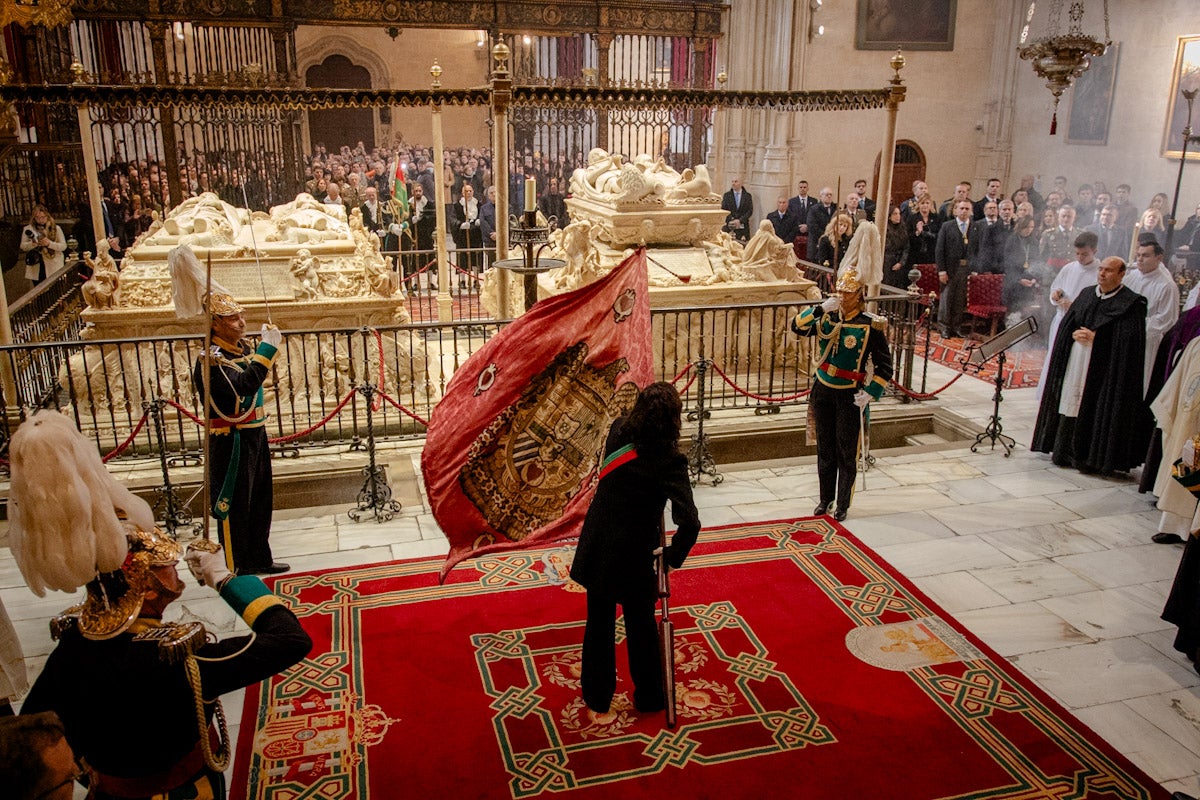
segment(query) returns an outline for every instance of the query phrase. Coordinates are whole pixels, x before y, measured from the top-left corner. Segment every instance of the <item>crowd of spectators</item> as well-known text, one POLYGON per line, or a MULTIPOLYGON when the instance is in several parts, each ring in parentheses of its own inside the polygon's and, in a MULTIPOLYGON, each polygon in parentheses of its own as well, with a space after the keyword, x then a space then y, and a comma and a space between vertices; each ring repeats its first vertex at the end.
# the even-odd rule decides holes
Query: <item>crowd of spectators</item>
MULTIPOLYGON (((1033 175, 1026 175, 1005 195, 1000 179, 990 179, 982 196, 973 200, 971 182, 960 181, 952 196, 939 203, 923 180, 913 181, 911 196, 892 212, 886 229, 884 282, 902 288, 909 284, 909 272, 915 265, 934 265, 941 285, 947 287, 971 274, 992 273, 1004 275, 1004 299, 1013 315, 1025 314, 1063 266, 1076 258, 1076 238, 1086 230, 1096 234, 1098 259, 1115 256, 1132 263, 1139 240, 1151 237, 1165 248, 1169 197, 1164 191, 1152 194, 1144 211, 1133 202, 1133 188, 1121 183, 1111 191, 1103 180, 1082 183, 1071 193, 1066 176, 1056 176, 1050 189, 1038 188, 1033 175), (950 247, 942 229, 949 224, 966 249, 950 247)), ((827 186, 815 198, 808 195, 808 181, 800 181, 796 197, 778 199, 778 210, 770 216, 779 237, 795 243, 798 256, 836 269, 839 255, 845 252, 847 213, 873 219, 874 203, 865 198, 865 180, 860 180, 842 203, 827 186)), ((1200 270, 1200 209, 1188 216, 1181 213, 1165 263, 1174 269, 1200 270)))

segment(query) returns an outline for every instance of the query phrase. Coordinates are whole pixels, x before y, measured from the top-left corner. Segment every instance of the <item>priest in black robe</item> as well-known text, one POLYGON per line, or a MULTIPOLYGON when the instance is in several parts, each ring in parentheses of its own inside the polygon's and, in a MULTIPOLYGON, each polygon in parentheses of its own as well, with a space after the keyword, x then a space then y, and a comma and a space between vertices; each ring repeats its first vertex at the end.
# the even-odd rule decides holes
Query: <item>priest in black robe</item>
MULTIPOLYGON (((1178 631, 1172 646, 1191 661, 1195 669, 1200 673, 1200 603, 1200 540, 1194 519, 1192 535, 1188 536, 1178 569, 1162 614, 1162 619, 1177 626, 1178 631)), ((1186 443, 1172 474, 1194 494, 1200 496, 1200 484, 1197 480, 1195 442, 1194 437, 1186 443)))
POLYGON ((1043 379, 1044 388, 1031 449, 1052 454, 1054 464, 1104 474, 1127 471, 1144 462, 1152 421, 1143 396, 1140 376, 1144 375, 1146 299, 1121 284, 1125 271, 1125 262, 1113 256, 1100 263, 1096 287, 1085 289, 1073 302, 1057 332, 1047 374, 1043 379))

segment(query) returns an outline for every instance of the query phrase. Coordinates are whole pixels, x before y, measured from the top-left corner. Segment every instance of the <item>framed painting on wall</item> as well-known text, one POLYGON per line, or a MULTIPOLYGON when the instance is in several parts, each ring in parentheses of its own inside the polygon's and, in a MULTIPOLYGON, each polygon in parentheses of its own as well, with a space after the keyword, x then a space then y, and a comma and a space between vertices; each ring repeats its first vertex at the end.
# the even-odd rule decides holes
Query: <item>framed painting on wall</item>
POLYGON ((1114 42, 1102 56, 1092 58, 1090 68, 1076 79, 1072 89, 1067 136, 1067 144, 1106 145, 1109 131, 1118 62, 1119 44, 1114 42))
MULTIPOLYGON (((1178 37, 1177 50, 1172 73, 1167 108, 1166 128, 1164 132, 1162 155, 1168 158, 1178 158, 1182 155, 1183 137, 1183 129, 1188 120, 1188 105, 1182 94, 1183 90, 1194 91, 1200 89, 1200 35, 1178 37)), ((1188 158, 1200 160, 1200 154, 1189 145, 1188 158)), ((1192 120, 1194 134, 1197 127, 1197 119, 1192 120)))
POLYGON ((953 50, 957 0, 857 0, 856 48, 860 50, 953 50))

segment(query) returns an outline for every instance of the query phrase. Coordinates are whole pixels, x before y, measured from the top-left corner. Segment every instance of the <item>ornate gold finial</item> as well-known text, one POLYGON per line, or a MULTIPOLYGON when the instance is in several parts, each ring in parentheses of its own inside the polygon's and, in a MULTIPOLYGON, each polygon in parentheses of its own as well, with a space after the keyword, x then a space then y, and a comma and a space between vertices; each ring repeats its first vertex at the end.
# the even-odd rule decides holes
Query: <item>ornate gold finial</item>
POLYGON ((889 61, 890 66, 896 72, 891 82, 896 83, 900 83, 900 72, 906 64, 906 60, 899 47, 896 52, 889 61))
POLYGON ((14 73, 10 64, 4 59, 0 58, 0 85, 7 85, 12 82, 14 73))
POLYGON ((73 76, 73 83, 77 84, 81 84, 85 82, 84 77, 85 79, 86 72, 85 68, 81 62, 75 59, 70 66, 70 70, 73 76))
POLYGON ((721 70, 716 77, 718 82, 722 86, 724 86, 728 80, 728 75, 725 70, 721 70))
POLYGON ((440 77, 443 71, 435 58, 434 62, 429 71, 433 79, 432 88, 436 90, 441 88, 440 77))
POLYGON ((505 74, 508 70, 508 61, 510 54, 510 49, 501 39, 492 48, 491 53, 494 65, 494 71, 499 74, 505 74))

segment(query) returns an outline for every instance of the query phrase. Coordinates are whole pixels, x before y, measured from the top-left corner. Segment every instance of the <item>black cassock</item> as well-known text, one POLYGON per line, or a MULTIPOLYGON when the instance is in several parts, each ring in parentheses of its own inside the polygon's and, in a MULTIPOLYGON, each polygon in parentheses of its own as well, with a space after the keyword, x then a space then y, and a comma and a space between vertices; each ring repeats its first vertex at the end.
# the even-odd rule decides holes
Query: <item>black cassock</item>
POLYGON ((1101 300, 1092 286, 1084 290, 1071 306, 1058 329, 1045 382, 1031 449, 1053 454, 1056 465, 1071 464, 1083 470, 1105 473, 1128 470, 1143 463, 1153 422, 1142 395, 1147 300, 1123 285, 1109 298, 1101 300), (1079 414, 1073 421, 1059 414, 1060 396, 1076 329, 1087 328, 1095 332, 1079 414))

